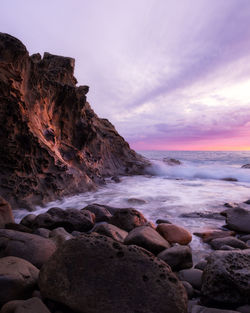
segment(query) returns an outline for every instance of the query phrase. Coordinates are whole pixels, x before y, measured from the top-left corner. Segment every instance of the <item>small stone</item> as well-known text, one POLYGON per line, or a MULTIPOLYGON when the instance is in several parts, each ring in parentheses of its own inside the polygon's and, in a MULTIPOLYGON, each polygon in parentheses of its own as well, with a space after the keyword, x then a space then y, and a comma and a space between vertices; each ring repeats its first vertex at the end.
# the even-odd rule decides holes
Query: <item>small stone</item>
POLYGON ((198 269, 186 269, 179 271, 178 276, 180 280, 189 282, 194 288, 200 290, 202 285, 202 277, 203 271, 202 271, 198 269))
POLYGON ((181 282, 185 288, 189 299, 192 299, 194 294, 194 290, 191 284, 186 281, 181 281, 181 282))

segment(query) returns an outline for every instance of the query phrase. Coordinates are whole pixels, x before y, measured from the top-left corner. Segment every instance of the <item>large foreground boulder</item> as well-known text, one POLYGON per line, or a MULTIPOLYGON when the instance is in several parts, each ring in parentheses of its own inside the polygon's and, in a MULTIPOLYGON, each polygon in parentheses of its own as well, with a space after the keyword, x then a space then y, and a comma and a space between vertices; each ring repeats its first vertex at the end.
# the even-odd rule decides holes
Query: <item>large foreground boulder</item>
POLYGON ((247 210, 239 207, 235 207, 237 208, 230 208, 222 212, 221 214, 226 217, 226 219, 227 227, 232 230, 234 230, 240 232, 250 233, 250 211, 247 210))
POLYGON ((14 220, 11 207, 9 203, 3 198, 0 195, 0 228, 4 228, 6 224, 10 223, 14 223, 14 220))
POLYGON ((14 256, 22 258, 28 261, 34 265, 39 268, 45 263, 54 252, 56 250, 56 246, 54 242, 50 240, 37 235, 11 230, 5 229, 0 229, 0 257, 10 256, 14 256))
POLYGON ((250 302, 250 249, 240 251, 217 251, 211 254, 208 259, 208 263, 203 273, 202 294, 202 302, 204 305, 228 308, 226 307, 233 308, 250 302))
POLYGON ((156 258, 149 252, 137 246, 127 246, 117 242, 108 237, 97 235, 83 235, 66 242, 61 246, 44 266, 41 270, 39 278, 39 286, 43 297, 45 297, 66 305, 77 312, 88 313, 130 313, 134 312, 147 313, 155 313, 157 307, 157 313, 187 313, 187 297, 185 289, 166 263, 156 258))
POLYGON ((0 259, 0 307, 5 303, 12 300, 22 299, 26 299, 30 297, 36 285, 38 277, 39 271, 35 266, 23 259, 15 257, 5 257, 0 259))

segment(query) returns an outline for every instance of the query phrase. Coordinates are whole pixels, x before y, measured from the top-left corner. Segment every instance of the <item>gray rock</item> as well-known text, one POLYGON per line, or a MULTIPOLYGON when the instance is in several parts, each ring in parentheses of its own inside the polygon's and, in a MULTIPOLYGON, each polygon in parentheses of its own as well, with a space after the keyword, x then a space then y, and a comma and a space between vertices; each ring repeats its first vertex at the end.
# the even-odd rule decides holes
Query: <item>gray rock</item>
POLYGON ((203 271, 202 271, 198 269, 186 269, 179 271, 178 276, 180 280, 189 282, 194 288, 200 290, 202 285, 202 277, 203 271))
POLYGON ((34 297, 27 300, 14 300, 7 303, 3 306, 0 312, 1 313, 50 313, 50 312, 43 302, 39 299, 36 297, 34 297))
POLYGON ((210 245, 216 250, 220 250, 222 246, 229 246, 235 248, 243 249, 247 249, 247 245, 242 241, 234 237, 230 236, 231 237, 218 238, 211 241, 210 240, 210 245))
POLYGON ((43 265, 56 250, 56 245, 50 240, 37 235, 26 233, 10 230, 4 229, 0 229, 0 257, 10 256, 14 256, 22 258, 28 261, 34 265, 39 268, 43 265))
POLYGON ((123 209, 117 209, 113 215, 111 219, 110 223, 120 228, 129 232, 130 231, 136 227, 148 225, 148 222, 144 216, 138 211, 132 208, 125 208, 123 209))
POLYGON ((108 209, 103 206, 96 204, 91 204, 80 210, 82 211, 87 210, 95 214, 95 221, 98 222, 102 222, 106 221, 109 222, 112 216, 112 215, 108 210, 108 209))
POLYGON ((157 257, 161 259, 167 263, 172 269, 174 271, 178 271, 184 269, 190 268, 193 266, 192 255, 191 249, 187 246, 183 246, 179 245, 178 246, 174 246, 167 249, 158 254, 157 257))
POLYGON ((196 305, 192 306, 192 308, 191 313, 239 313, 238 311, 226 310, 214 308, 208 308, 203 306, 197 305, 196 305))
POLYGON ((236 207, 238 208, 231 208, 224 211, 221 214, 226 217, 226 221, 227 225, 228 228, 236 231, 248 233, 250 234, 250 211, 247 210, 242 208, 236 207))
POLYGON ((35 288, 38 279, 39 271, 37 268, 27 261, 20 258, 14 257, 4 257, 0 259, 0 306, 12 300, 29 298, 35 288))
POLYGON ((88 313, 124 313, 137 312, 150 313, 154 312, 157 306, 157 313, 165 313, 166 309, 172 313, 186 313, 187 309, 187 299, 186 292, 183 286, 172 272, 166 263, 156 258, 149 252, 142 248, 135 246, 127 246, 117 242, 106 236, 101 236, 83 235, 65 242, 42 268, 39 277, 39 286, 43 297, 45 297, 66 305, 74 311, 88 313))
POLYGON ((202 286, 202 296, 201 300, 204 305, 219 307, 234 307, 246 304, 249 299, 250 293, 250 248, 245 250, 235 251, 217 251, 211 254, 208 258, 208 263, 203 273, 202 286))
POLYGON ((96 224, 92 230, 92 232, 94 232, 110 237, 115 240, 123 243, 128 234, 129 233, 119 228, 114 225, 103 222, 104 223, 96 224))
POLYGON ((137 245, 144 248, 153 253, 156 254, 166 249, 170 248, 170 244, 155 230, 152 227, 148 226, 139 226, 141 227, 137 227, 129 232, 128 236, 124 239, 124 244, 129 245, 137 245))

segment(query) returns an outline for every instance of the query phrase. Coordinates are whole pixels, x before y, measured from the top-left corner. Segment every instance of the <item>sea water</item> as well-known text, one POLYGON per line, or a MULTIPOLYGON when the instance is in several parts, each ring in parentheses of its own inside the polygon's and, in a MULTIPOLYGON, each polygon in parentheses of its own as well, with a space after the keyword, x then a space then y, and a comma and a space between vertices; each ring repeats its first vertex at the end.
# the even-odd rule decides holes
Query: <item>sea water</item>
MULTIPOLYGON (((182 213, 199 212, 220 212, 225 209, 224 202, 242 202, 250 198, 250 169, 241 168, 241 166, 250 162, 250 152, 185 151, 139 151, 143 156, 150 160, 152 165, 148 169, 145 175, 121 177, 121 183, 116 183, 108 180, 106 185, 93 192, 89 192, 66 198, 62 200, 49 203, 44 207, 37 207, 34 213, 37 214, 44 212, 49 208, 55 206, 63 208, 75 208, 80 209, 91 203, 105 204, 119 208, 128 207, 133 207, 139 210, 150 220, 154 222, 159 218, 168 220, 173 223, 183 226, 193 233, 209 229, 218 228, 225 224, 223 220, 200 218, 191 218, 181 217, 182 213), (174 158, 180 161, 181 165, 170 166, 162 160, 165 158, 174 158), (143 201, 131 204, 130 198, 135 198, 143 201), (237 179, 237 181, 225 181, 224 178, 230 178, 237 179)), ((198 237, 193 236, 192 247, 197 250, 204 250, 204 246, 198 237)), ((15 211, 16 220, 19 220, 29 212, 23 210, 15 211)))

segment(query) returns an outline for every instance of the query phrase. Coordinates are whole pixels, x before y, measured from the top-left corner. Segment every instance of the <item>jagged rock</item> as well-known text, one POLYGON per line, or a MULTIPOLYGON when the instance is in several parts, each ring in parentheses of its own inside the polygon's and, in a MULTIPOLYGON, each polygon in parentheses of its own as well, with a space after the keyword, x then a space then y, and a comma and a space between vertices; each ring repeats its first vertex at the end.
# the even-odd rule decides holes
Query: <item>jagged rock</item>
POLYGON ((244 168, 249 169, 250 168, 250 164, 244 164, 246 165, 242 165, 241 168, 244 168))
MULTIPOLYGON (((63 227, 66 231, 70 232, 74 231, 87 231, 91 229, 94 225, 95 221, 95 215, 87 210, 68 209, 64 210, 60 208, 51 208, 45 213, 39 214, 36 218, 32 220, 30 227, 34 229, 39 228, 46 228, 51 230, 59 227, 63 227)), ((20 222, 23 224, 23 221, 20 222)))
POLYGON ((227 218, 226 219, 227 226, 229 229, 241 232, 249 233, 250 235, 250 211, 247 210, 239 207, 235 207, 237 208, 230 208, 220 213, 227 218))
POLYGON ((218 238, 211 241, 210 244, 215 250, 219 250, 224 246, 226 245, 234 248, 245 249, 247 249, 248 248, 246 244, 242 241, 236 238, 232 237, 226 237, 222 238, 218 238))
POLYGON ((181 162, 181 161, 178 160, 173 158, 165 157, 164 159, 163 157, 163 162, 170 166, 174 166, 183 164, 181 162))
POLYGON ((171 268, 174 271, 178 271, 180 270, 189 268, 193 266, 192 255, 191 249, 187 246, 174 246, 170 248, 163 251, 156 256, 161 259, 167 263, 171 268))
POLYGON ((198 232, 194 232, 194 236, 195 235, 201 238, 204 242, 208 243, 212 240, 219 238, 229 237, 230 236, 234 236, 235 234, 235 232, 233 231, 215 230, 205 230, 207 231, 198 232))
POLYGON ((166 249, 170 248, 170 244, 155 230, 152 227, 148 226, 141 226, 135 228, 129 232, 128 236, 124 239, 124 244, 129 245, 137 245, 148 250, 149 251, 155 254, 157 254, 166 249))
POLYGON ((10 256, 0 258, 0 307, 4 304, 12 300, 22 299, 26 299, 31 297, 33 291, 37 283, 39 271, 37 268, 27 261, 17 257, 10 256))
POLYGON ((167 311, 173 313, 186 313, 187 309, 187 299, 186 292, 183 286, 172 272, 166 263, 156 258, 149 252, 137 246, 127 246, 117 242, 108 237, 102 236, 83 235, 65 242, 42 268, 39 277, 39 285, 42 296, 64 304, 74 311, 88 313, 126 313, 137 312, 150 313, 155 312, 156 307, 158 313, 164 313, 167 311))
POLYGON ((107 222, 111 220, 112 215, 109 210, 105 207, 97 204, 90 204, 82 209, 81 211, 87 210, 95 214, 95 221, 98 222, 107 222))
POLYGON ((0 133, 0 192, 10 203, 14 207, 33 207, 37 204, 41 204, 65 195, 86 191, 97 186, 107 176, 130 174, 140 174, 148 163, 145 159, 130 149, 129 145, 117 132, 114 126, 106 119, 99 119, 86 100, 87 86, 76 87, 77 82, 74 76, 75 59, 50 54, 46 52, 42 58, 39 54, 30 56, 24 45, 17 39, 7 34, 0 33, 0 118, 2 122, 0 133))
POLYGON ((217 251, 211 254, 208 259, 208 263, 203 273, 202 286, 202 302, 204 305, 227 308, 228 307, 235 307, 242 305, 247 304, 250 298, 250 249, 245 250, 235 251, 217 251))
POLYGON ((37 235, 15 231, 14 230, 0 229, 0 257, 10 256, 14 256, 22 258, 28 261, 34 265, 39 268, 43 265, 56 250, 56 245, 50 240, 37 235))
POLYGON ((178 243, 182 245, 186 245, 187 244, 192 240, 192 236, 187 230, 182 227, 172 224, 166 224, 162 223, 164 224, 158 224, 158 225, 156 229, 169 243, 178 243))
POLYGON ((136 227, 148 225, 148 221, 146 219, 143 215, 143 214, 136 210, 132 208, 124 208, 122 209, 116 209, 110 221, 110 223, 120 228, 129 232, 130 231, 136 227))
POLYGON ((103 222, 104 223, 96 224, 92 230, 92 232, 95 232, 101 235, 107 236, 115 240, 123 243, 128 234, 129 233, 119 228, 114 225, 103 222))
POLYGON ((50 313, 50 312, 43 302, 39 299, 36 297, 34 297, 27 300, 14 300, 7 303, 3 306, 0 312, 1 313, 46 313, 50 313))
POLYGON ((14 217, 13 219, 12 209, 10 205, 5 199, 0 196, 0 228, 4 228, 6 224, 10 223, 14 223, 14 217))
POLYGON ((196 289, 200 290, 202 285, 202 277, 203 271, 202 271, 198 269, 184 269, 180 271, 179 270, 178 275, 179 279, 183 281, 187 281, 189 283, 196 289))

